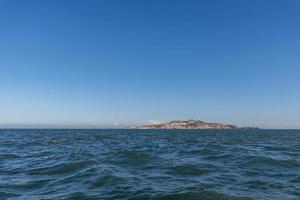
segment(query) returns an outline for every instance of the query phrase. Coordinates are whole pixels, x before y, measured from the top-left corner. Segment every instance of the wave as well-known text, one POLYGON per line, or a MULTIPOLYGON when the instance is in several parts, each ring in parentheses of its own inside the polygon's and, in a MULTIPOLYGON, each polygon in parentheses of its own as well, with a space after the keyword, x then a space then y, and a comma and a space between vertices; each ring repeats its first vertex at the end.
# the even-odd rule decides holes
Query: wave
POLYGON ((17 190, 33 190, 41 188, 52 180, 53 179, 47 179, 49 180, 44 180, 30 181, 22 183, 18 183, 10 184, 0 185, 0 188, 10 189, 17 190))
POLYGON ((0 159, 12 159, 21 158, 21 156, 17 154, 11 153, 0 153, 0 159))
POLYGON ((214 171, 212 166, 205 166, 189 164, 182 164, 184 165, 180 165, 174 166, 169 168, 169 173, 179 175, 194 176, 198 176, 202 175, 207 174, 214 171))
POLYGON ((261 156, 250 156, 242 159, 246 161, 246 166, 256 165, 260 165, 267 166, 267 165, 275 167, 293 168, 295 168, 300 167, 300 163, 297 160, 291 159, 282 160, 270 158, 271 157, 261 156))
POLYGON ((189 191, 185 192, 181 192, 173 194, 162 195, 158 197, 152 198, 155 200, 178 200, 198 200, 202 199, 209 200, 254 200, 250 197, 241 197, 229 195, 225 195, 225 194, 214 191, 206 191, 196 192, 189 191))
POLYGON ((76 171, 92 165, 98 163, 94 160, 88 160, 84 161, 74 162, 67 163, 63 163, 52 166, 40 168, 37 168, 28 170, 28 174, 31 175, 57 175, 61 174, 70 173, 76 172, 76 171))

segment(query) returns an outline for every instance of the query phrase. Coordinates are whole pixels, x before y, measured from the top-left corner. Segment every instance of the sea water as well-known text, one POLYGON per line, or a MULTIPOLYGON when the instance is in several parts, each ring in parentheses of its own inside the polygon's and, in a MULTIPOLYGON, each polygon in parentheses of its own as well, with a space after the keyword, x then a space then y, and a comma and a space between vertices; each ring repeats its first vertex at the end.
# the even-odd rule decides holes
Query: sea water
POLYGON ((62 129, 58 130, 2 129, 0 133, 0 199, 18 200, 87 199, 201 199, 205 200, 230 199, 266 199, 275 200, 300 199, 300 131, 294 130, 100 130, 74 130, 62 129))

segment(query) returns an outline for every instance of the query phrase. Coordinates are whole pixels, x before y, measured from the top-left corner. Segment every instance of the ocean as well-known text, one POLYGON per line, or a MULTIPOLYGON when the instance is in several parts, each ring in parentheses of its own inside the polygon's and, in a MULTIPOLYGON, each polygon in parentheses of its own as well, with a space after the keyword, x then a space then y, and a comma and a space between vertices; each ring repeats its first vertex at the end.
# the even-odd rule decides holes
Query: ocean
POLYGON ((253 199, 276 200, 300 200, 300 130, 111 130, 97 129, 93 130, 49 129, 0 129, 0 200, 71 200, 114 199, 143 199, 164 200, 181 199, 188 200, 192 199, 215 200, 249 200, 253 199))

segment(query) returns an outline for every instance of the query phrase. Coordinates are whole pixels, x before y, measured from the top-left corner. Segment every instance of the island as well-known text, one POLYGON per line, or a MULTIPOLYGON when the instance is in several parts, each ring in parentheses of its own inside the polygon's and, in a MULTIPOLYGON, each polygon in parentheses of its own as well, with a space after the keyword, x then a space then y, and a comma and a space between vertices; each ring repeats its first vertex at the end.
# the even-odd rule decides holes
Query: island
POLYGON ((133 127, 129 127, 132 129, 238 129, 239 127, 235 125, 228 125, 220 123, 216 123, 206 122, 199 120, 174 120, 167 123, 155 124, 141 126, 133 127))

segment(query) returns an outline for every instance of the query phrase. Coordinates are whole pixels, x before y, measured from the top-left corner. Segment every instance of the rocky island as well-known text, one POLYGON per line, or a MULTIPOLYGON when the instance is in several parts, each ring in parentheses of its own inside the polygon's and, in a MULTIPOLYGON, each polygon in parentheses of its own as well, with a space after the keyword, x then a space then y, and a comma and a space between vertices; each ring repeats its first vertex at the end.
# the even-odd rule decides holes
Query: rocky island
POLYGON ((148 125, 136 127, 131 127, 129 128, 138 129, 237 129, 240 127, 233 125, 228 125, 220 123, 214 123, 206 122, 199 120, 175 120, 167 123, 157 124, 148 125))

